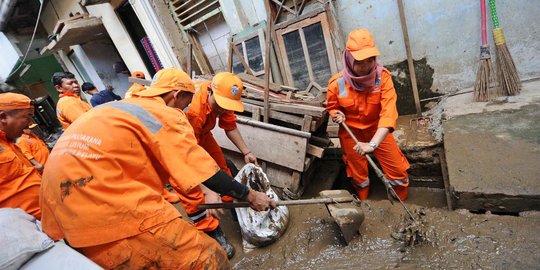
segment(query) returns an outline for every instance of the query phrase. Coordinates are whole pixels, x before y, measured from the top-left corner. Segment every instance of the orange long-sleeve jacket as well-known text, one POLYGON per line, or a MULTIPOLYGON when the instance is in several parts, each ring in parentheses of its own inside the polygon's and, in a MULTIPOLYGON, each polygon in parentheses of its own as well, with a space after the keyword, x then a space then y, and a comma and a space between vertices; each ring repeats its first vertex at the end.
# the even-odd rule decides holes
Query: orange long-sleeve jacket
POLYGON ((27 159, 29 160, 33 159, 40 163, 44 165, 48 158, 49 154, 49 150, 46 144, 36 135, 32 133, 31 135, 26 134, 22 134, 22 137, 18 138, 16 144, 27 159))
POLYGON ((39 197, 41 177, 37 171, 13 142, 8 141, 4 132, 0 130, 0 208, 20 208, 32 215, 37 219, 41 219, 41 212, 39 202, 39 197))
POLYGON ((346 124, 352 127, 363 130, 382 127, 389 128, 392 132, 395 128, 398 115, 396 104, 397 97, 390 73, 387 69, 383 69, 380 82, 373 91, 369 92, 365 91, 355 91, 349 84, 348 86, 340 73, 334 75, 329 81, 327 96, 327 110, 332 117, 337 110, 341 111, 345 114, 346 124), (339 83, 342 83, 344 91, 340 91, 339 83))
POLYGON ((193 128, 198 141, 205 135, 209 133, 215 127, 218 117, 219 119, 218 126, 226 131, 237 129, 237 123, 236 125, 237 118, 233 111, 226 111, 218 116, 217 112, 213 111, 208 101, 209 95, 207 90, 209 82, 210 81, 201 83, 199 90, 194 95, 191 103, 188 108, 187 115, 190 123, 193 128))
POLYGON ((88 111, 93 107, 79 98, 81 97, 71 94, 61 94, 56 107, 57 117, 63 128, 65 129, 78 118, 83 114, 88 111))
MULTIPOLYGON (((164 101, 159 97, 151 98, 141 97, 117 102, 106 103, 84 114, 64 132, 51 153, 43 175, 41 203, 43 211, 42 225, 45 232, 53 239, 65 238, 73 247, 85 247, 103 244, 134 236, 179 217, 179 212, 161 196, 166 181, 170 180, 171 185, 177 190, 190 190, 217 173, 219 167, 203 148, 198 145, 193 134, 193 130, 183 112, 166 106, 164 101)), ((185 237, 179 232, 179 237, 185 237)))

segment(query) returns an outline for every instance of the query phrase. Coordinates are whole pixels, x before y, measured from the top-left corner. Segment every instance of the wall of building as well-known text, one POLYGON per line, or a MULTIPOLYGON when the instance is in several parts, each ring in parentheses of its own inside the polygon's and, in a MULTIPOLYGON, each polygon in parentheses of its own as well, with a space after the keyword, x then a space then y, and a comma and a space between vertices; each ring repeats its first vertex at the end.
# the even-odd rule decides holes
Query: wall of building
POLYGON ((44 27, 48 33, 51 33, 55 26, 57 21, 61 19, 65 19, 70 17, 70 14, 74 15, 78 13, 82 14, 84 11, 81 7, 79 1, 69 0, 49 0, 44 8, 42 12, 41 21, 44 27))
POLYGON ((122 97, 124 96, 126 91, 131 85, 128 80, 129 75, 114 72, 113 67, 114 63, 122 61, 112 42, 108 39, 103 39, 101 40, 87 43, 81 46, 83 49, 98 77, 99 77, 99 81, 93 82, 99 90, 103 90, 109 85, 114 88, 113 92, 122 97))
MULTIPOLYGON (((419 68, 427 72, 417 72, 417 77, 432 76, 431 90, 443 93, 472 86, 474 82, 479 59, 479 48, 481 44, 480 9, 479 1, 461 0, 451 1, 438 0, 434 1, 404 1, 410 40, 414 59, 425 62, 425 66, 419 68)), ((374 35, 381 54, 380 61, 386 65, 395 65, 407 60, 396 0, 335 0, 337 19, 344 37, 354 28, 368 28, 374 35)), ((540 1, 517 0, 515 1, 498 1, 497 6, 501 28, 504 29, 508 47, 516 64, 522 79, 540 76, 540 40, 539 36, 540 22, 537 18, 540 13, 540 1)), ((488 36, 491 44, 492 58, 495 54, 491 31, 492 26, 488 8, 488 36)))
POLYGON ((228 40, 230 36, 230 31, 222 15, 219 14, 196 26, 195 29, 201 45, 212 67, 216 73, 220 71, 225 71, 228 60, 228 40))

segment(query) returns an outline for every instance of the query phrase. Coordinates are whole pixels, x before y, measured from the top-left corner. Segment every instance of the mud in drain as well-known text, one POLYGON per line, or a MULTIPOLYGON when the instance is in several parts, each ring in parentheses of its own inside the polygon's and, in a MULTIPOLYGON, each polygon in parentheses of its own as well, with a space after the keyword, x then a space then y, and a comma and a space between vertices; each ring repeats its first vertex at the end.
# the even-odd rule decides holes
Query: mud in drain
POLYGON ((413 219, 408 215, 403 215, 399 224, 394 228, 394 232, 391 234, 392 238, 403 243, 403 247, 412 247, 424 244, 425 243, 430 242, 430 236, 432 236, 434 232, 429 226, 428 222, 426 220, 426 212, 424 208, 420 208, 412 211, 413 219))

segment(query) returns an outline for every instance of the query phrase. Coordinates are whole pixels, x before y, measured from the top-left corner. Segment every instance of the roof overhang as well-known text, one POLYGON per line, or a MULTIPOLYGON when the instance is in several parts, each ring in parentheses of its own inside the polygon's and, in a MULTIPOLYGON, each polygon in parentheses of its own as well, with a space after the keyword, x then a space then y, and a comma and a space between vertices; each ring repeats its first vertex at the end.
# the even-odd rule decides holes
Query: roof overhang
POLYGON ((94 17, 88 17, 84 16, 76 19, 64 20, 59 21, 55 27, 52 40, 48 45, 41 50, 41 55, 49 51, 53 52, 59 50, 75 45, 84 43, 102 38, 106 36, 107 32, 100 18, 94 17))

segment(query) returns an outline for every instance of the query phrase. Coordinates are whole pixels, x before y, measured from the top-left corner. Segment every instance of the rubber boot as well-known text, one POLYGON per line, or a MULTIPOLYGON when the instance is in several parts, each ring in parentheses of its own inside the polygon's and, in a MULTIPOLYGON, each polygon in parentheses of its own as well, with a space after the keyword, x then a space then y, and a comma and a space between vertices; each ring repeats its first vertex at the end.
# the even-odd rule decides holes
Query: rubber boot
POLYGON ((229 243, 231 242, 228 241, 220 227, 218 226, 215 230, 205 233, 217 241, 225 251, 227 254, 228 259, 230 259, 234 256, 235 252, 235 250, 234 246, 229 243))
POLYGON ((356 188, 357 195, 360 200, 367 200, 369 193, 369 185, 363 188, 356 188))
POLYGON ((162 195, 166 201, 167 199, 167 201, 172 204, 177 203, 180 201, 180 197, 173 191, 173 192, 170 191, 166 188, 164 188, 162 194, 162 195))
POLYGON ((399 185, 395 185, 393 186, 392 186, 394 190, 400 199, 401 201, 405 201, 407 199, 408 195, 408 187, 404 187, 399 185))

